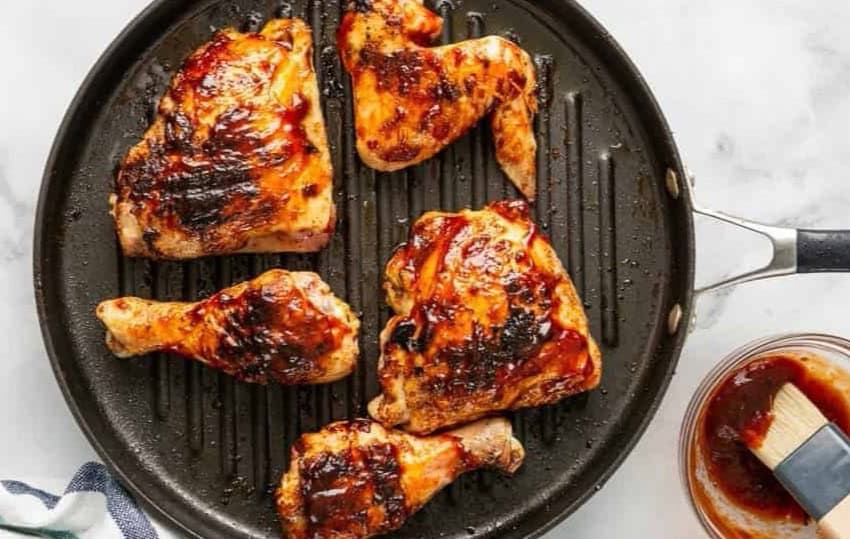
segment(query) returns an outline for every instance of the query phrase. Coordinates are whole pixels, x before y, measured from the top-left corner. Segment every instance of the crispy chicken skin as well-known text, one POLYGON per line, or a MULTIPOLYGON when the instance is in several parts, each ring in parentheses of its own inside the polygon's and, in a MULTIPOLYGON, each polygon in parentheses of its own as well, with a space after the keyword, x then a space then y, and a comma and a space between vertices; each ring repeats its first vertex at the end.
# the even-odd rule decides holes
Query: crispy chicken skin
POLYGON ((360 323, 347 304, 335 297, 328 286, 314 273, 271 270, 254 279, 228 288, 207 299, 195 303, 163 302, 127 297, 102 302, 96 309, 97 316, 107 328, 106 342, 111 351, 122 358, 158 351, 172 352, 198 361, 212 368, 221 370, 243 381, 265 384, 269 381, 285 384, 323 383, 337 380, 351 373, 355 367, 358 354, 357 337, 360 323))
POLYGON ((344 66, 352 78, 357 148, 362 160, 370 167, 384 171, 394 171, 420 162, 434 155, 463 134, 484 116, 489 114, 495 142, 497 159, 508 176, 527 198, 535 196, 536 169, 535 158, 536 149, 532 121, 536 108, 536 76, 530 56, 513 42, 494 36, 433 48, 428 46, 441 34, 443 20, 422 5, 422 0, 356 0, 350 3, 338 33, 338 45, 344 66))
POLYGON ((386 268, 384 285, 390 305, 396 313, 382 332, 379 377, 382 393, 368 404, 370 415, 388 427, 398 425, 410 432, 422 434, 475 419, 497 411, 547 404, 598 385, 601 374, 601 355, 589 332, 586 316, 573 285, 548 240, 540 234, 530 218, 528 203, 519 200, 494 202, 480 211, 465 210, 458 213, 427 212, 414 224, 408 242, 395 251, 386 268))
POLYGON ((335 209, 332 198, 332 171, 313 63, 311 29, 300 19, 278 19, 270 21, 260 33, 241 33, 231 29, 222 30, 190 56, 175 75, 158 108, 155 120, 138 144, 130 149, 120 168, 110 202, 122 248, 126 255, 179 260, 235 252, 317 251, 330 239, 335 223, 335 209))
POLYGON ((490 418, 441 435, 420 437, 386 429, 371 420, 359 419, 334 423, 315 433, 302 435, 292 448, 290 469, 283 475, 277 495, 277 508, 282 520, 286 537, 293 539, 356 539, 370 537, 397 529, 439 491, 464 472, 488 466, 512 474, 521 464, 525 454, 522 446, 512 435, 510 423, 502 418, 490 418))

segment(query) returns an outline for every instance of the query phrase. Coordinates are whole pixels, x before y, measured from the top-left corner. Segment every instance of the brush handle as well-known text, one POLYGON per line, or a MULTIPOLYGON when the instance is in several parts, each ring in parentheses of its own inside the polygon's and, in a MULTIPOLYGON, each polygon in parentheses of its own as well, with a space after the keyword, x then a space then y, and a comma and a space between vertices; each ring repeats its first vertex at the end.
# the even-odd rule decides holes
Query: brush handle
POLYGON ((847 496, 819 521, 818 525, 825 539, 850 539, 850 496, 847 496))
POLYGON ((809 515, 815 519, 827 539, 850 539, 850 440, 835 424, 826 424, 814 433, 775 468, 774 473, 779 482, 787 489, 809 515))

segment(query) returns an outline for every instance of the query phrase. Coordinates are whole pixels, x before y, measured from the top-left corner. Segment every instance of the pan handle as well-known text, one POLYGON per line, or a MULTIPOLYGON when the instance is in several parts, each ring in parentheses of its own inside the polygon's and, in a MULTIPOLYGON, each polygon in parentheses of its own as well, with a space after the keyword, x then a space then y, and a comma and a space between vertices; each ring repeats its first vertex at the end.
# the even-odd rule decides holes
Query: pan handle
POLYGON ((720 220, 760 234, 770 240, 773 252, 771 260, 763 267, 730 277, 719 282, 701 287, 696 290, 697 295, 718 290, 746 282, 768 278, 799 273, 840 272, 850 272, 850 230, 808 230, 774 226, 744 219, 699 206, 693 196, 693 178, 689 177, 686 181, 682 182, 691 201, 694 213, 720 220))
POLYGON ((802 273, 831 272, 850 272, 850 230, 797 230, 797 272, 802 273))

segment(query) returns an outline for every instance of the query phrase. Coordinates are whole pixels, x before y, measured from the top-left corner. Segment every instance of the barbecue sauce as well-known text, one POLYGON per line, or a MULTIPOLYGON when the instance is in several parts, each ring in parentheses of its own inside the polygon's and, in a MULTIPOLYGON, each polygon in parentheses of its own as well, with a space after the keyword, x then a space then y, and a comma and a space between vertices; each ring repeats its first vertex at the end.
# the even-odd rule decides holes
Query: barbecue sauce
POLYGON ((763 518, 803 523, 807 521, 807 515, 775 478, 772 472, 749 451, 748 446, 757 447, 762 443, 773 419, 771 412, 773 398, 782 385, 791 382, 808 396, 827 418, 836 423, 844 432, 850 432, 850 415, 846 397, 823 379, 813 375, 804 363, 805 359, 779 355, 762 358, 748 364, 732 374, 714 393, 707 405, 700 424, 701 434, 698 448, 704 457, 709 478, 734 504, 763 518))

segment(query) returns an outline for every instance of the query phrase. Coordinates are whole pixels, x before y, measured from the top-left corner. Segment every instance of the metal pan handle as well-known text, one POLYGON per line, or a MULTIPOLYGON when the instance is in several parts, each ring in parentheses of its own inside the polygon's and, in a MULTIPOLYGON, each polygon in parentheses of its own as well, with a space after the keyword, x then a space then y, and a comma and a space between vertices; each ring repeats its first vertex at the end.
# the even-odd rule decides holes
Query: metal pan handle
POLYGON ((693 178, 689 177, 683 184, 691 200, 694 213, 720 220, 760 234, 769 239, 772 245, 773 251, 771 260, 763 267, 727 278, 719 282, 701 287, 695 290, 697 295, 756 280, 799 273, 842 272, 850 272, 850 230, 808 230, 774 226, 744 219, 702 207, 695 200, 693 194, 693 178))

